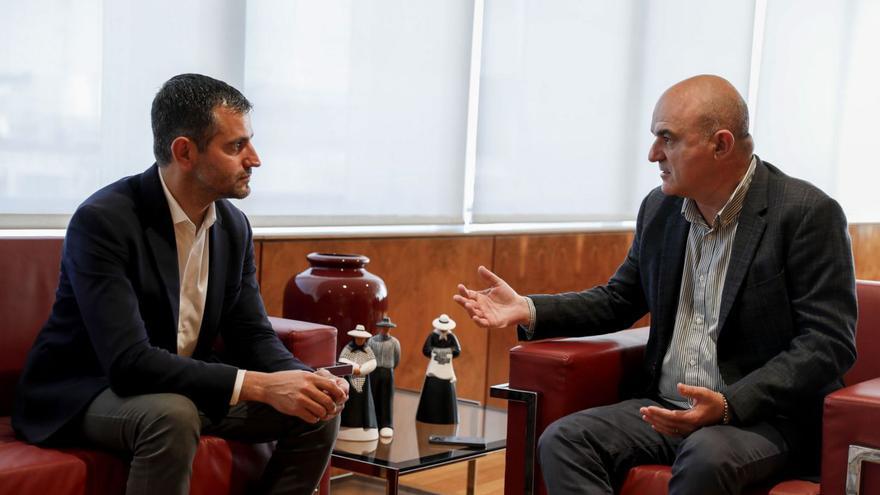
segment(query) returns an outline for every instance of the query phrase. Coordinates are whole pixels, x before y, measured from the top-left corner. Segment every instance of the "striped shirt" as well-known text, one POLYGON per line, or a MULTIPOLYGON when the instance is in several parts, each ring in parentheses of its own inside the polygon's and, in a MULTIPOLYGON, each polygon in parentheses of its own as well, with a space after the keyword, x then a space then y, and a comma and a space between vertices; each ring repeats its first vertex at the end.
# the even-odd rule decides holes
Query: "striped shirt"
POLYGON ((685 198, 680 212, 690 224, 688 236, 678 304, 672 341, 663 361, 658 391, 663 399, 685 408, 689 407, 688 401, 678 393, 677 383, 699 386, 721 392, 724 386, 717 360, 717 340, 720 329, 718 325, 722 292, 731 256, 739 215, 756 167, 756 160, 753 156, 747 172, 723 208, 718 212, 711 225, 704 220, 695 201, 685 198))

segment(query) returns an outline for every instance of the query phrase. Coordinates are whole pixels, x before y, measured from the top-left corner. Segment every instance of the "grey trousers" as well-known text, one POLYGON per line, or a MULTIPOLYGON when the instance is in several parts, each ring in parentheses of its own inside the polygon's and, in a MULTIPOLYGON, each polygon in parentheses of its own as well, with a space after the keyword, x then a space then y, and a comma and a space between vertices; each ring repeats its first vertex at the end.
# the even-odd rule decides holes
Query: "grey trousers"
POLYGON ((218 422, 213 422, 199 412, 191 400, 181 395, 168 393, 120 397, 108 389, 96 397, 84 413, 80 430, 85 439, 97 447, 130 456, 131 462, 125 494, 177 494, 184 495, 189 493, 192 465, 201 433, 253 443, 278 440, 276 448, 262 476, 257 492, 272 494, 311 494, 316 487, 328 463, 339 426, 337 419, 312 425, 293 417, 282 414, 267 404, 244 402, 230 408, 228 415, 218 422))
POLYGON ((669 495, 739 494, 744 486, 768 480, 781 473, 787 464, 789 451, 785 441, 776 429, 765 423, 747 427, 725 426, 721 425, 704 427, 683 438, 665 436, 654 431, 650 425, 641 419, 640 407, 652 405, 670 407, 648 399, 632 399, 613 405, 584 410, 564 417, 551 424, 538 440, 539 460, 549 494, 611 494, 622 484, 630 467, 645 464, 672 464, 672 474, 669 487, 669 495))

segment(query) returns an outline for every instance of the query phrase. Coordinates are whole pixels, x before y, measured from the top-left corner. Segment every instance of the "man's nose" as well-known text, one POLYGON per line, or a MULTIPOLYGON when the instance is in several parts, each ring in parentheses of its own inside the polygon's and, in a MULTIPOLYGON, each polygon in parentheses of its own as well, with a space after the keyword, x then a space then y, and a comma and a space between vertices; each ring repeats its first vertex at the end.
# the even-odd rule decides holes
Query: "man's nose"
POLYGON ((253 144, 249 143, 248 146, 248 155, 245 161, 245 166, 249 168, 254 167, 260 167, 261 163, 260 159, 257 153, 253 144))
POLYGON ((659 144, 659 139, 656 139, 652 144, 649 150, 648 154, 648 158, 650 162, 659 162, 664 160, 665 156, 663 153, 659 144))

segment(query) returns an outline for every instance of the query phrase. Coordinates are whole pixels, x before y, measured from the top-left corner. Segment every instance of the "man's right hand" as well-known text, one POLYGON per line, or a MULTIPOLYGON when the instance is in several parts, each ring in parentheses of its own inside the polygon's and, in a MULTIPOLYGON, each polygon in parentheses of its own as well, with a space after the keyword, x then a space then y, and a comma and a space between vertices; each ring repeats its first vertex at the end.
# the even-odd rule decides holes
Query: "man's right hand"
POLYGON ((285 414, 297 417, 309 423, 331 419, 340 411, 339 405, 347 399, 347 391, 342 389, 334 379, 303 370, 292 370, 269 373, 248 371, 245 375, 239 400, 251 400, 266 403, 285 414))
POLYGON ((462 284, 458 285, 459 294, 454 295, 453 299, 466 310, 476 324, 485 328, 496 328, 529 323, 529 313, 528 304, 523 296, 518 294, 502 279, 481 265, 477 270, 481 278, 490 286, 486 289, 479 291, 470 290, 462 284))

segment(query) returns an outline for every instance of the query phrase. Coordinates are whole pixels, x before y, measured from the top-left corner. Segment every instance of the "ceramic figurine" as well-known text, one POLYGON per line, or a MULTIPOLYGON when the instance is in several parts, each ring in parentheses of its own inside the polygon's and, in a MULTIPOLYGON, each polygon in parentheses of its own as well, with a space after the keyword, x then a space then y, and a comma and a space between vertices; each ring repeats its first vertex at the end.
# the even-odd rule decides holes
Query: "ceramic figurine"
POLYGON ((421 393, 416 419, 421 422, 440 424, 454 424, 458 423, 456 390, 455 385, 456 379, 453 367, 452 360, 460 355, 461 349, 458 339, 452 332, 456 325, 445 313, 432 321, 433 329, 426 339, 423 349, 423 354, 430 358, 423 387, 421 393))
POLYGON ((376 358, 377 367, 370 376, 371 387, 379 429, 379 435, 384 438, 390 438, 393 434, 393 414, 394 370, 399 364, 401 352, 399 340, 389 334, 390 330, 397 326, 386 315, 382 320, 376 323, 377 334, 371 337, 368 343, 376 358))
POLYGON ((337 438, 349 441, 372 441, 378 439, 378 428, 368 374, 375 370, 377 362, 372 349, 366 344, 371 335, 362 325, 358 324, 355 329, 346 333, 353 338, 342 350, 339 357, 339 361, 353 366, 352 376, 346 377, 350 384, 349 397, 341 414, 340 430, 337 438))

